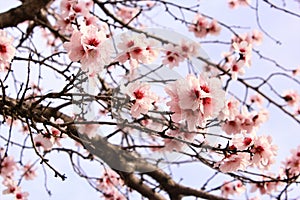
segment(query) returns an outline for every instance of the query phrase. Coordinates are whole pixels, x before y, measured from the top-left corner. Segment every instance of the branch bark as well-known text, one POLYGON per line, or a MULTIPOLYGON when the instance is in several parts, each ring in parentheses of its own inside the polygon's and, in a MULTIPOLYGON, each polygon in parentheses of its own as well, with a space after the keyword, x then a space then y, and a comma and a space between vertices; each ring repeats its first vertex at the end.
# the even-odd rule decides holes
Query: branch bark
POLYGON ((81 144, 91 153, 104 161, 124 178, 124 182, 130 187, 149 199, 161 200, 166 199, 149 186, 143 183, 143 181, 135 176, 133 172, 140 172, 152 178, 159 183, 161 189, 167 192, 172 200, 178 200, 185 196, 193 196, 206 199, 223 200, 227 199, 203 191, 181 185, 175 182, 170 175, 158 168, 154 165, 149 163, 145 160, 137 155, 123 150, 118 146, 110 143, 103 138, 99 136, 92 138, 93 139, 88 138, 86 134, 78 132, 78 130, 75 125, 74 119, 56 109, 58 108, 44 106, 40 104, 36 105, 29 102, 17 100, 6 96, 0 96, 0 114, 4 116, 9 116, 20 119, 28 119, 32 121, 47 124, 52 116, 54 119, 60 118, 67 124, 66 133, 69 137, 81 144))
POLYGON ((18 24, 23 22, 27 20, 32 20, 36 18, 41 9, 47 6, 52 0, 26 0, 24 3, 19 6, 15 8, 13 8, 5 12, 0 14, 0 28, 4 28, 17 26, 18 24))

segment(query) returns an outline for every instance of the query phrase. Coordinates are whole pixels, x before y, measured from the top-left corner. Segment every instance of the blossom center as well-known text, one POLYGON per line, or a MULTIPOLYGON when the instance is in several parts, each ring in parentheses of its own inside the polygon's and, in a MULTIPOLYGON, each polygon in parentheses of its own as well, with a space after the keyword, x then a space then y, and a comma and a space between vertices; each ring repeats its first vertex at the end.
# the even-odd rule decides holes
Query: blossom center
POLYGON ((88 45, 96 47, 101 43, 95 38, 93 38, 88 41, 88 45))
POLYGON ((5 45, 1 44, 0 45, 0 53, 6 53, 7 51, 7 49, 5 45))
POLYGON ((144 93, 142 91, 138 90, 134 92, 134 95, 136 99, 142 99, 144 97, 144 93))

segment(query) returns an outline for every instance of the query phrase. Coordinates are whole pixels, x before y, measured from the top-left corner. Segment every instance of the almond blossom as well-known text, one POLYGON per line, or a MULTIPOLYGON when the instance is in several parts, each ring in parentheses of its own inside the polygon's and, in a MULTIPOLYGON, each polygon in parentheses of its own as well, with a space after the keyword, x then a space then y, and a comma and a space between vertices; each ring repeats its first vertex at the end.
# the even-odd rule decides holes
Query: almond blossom
POLYGON ((174 113, 175 118, 171 118, 177 122, 182 120, 186 120, 188 124, 188 128, 190 131, 194 130, 198 126, 202 126, 206 120, 217 116, 224 105, 225 97, 225 93, 222 89, 221 81, 217 78, 210 78, 200 75, 198 78, 193 75, 188 75, 185 79, 181 79, 177 80, 174 84, 168 84, 164 90, 171 96, 171 100, 166 104, 170 106, 170 110, 174 113))
POLYGON ((250 158, 250 154, 246 153, 239 153, 237 154, 231 154, 226 157, 220 161, 215 164, 214 167, 219 167, 220 171, 224 173, 230 172, 234 172, 240 170, 244 170, 249 166, 250 162, 249 163, 250 158))
POLYGON ((164 46, 164 50, 162 51, 166 54, 163 57, 162 63, 165 65, 168 65, 171 69, 180 65, 178 64, 184 60, 184 58, 180 52, 175 46, 171 44, 168 44, 164 46))
POLYGON ((298 146, 297 149, 292 149, 291 151, 291 155, 283 162, 284 168, 285 169, 287 170, 290 177, 294 176, 298 176, 300 173, 300 146, 298 146))
POLYGON ((127 23, 131 21, 136 15, 139 11, 139 9, 138 8, 128 7, 123 6, 119 8, 118 9, 116 13, 117 16, 122 19, 123 22, 127 23))
POLYGON ((221 192, 223 196, 224 197, 228 198, 229 195, 234 195, 243 193, 246 189, 246 188, 241 181, 236 181, 234 182, 225 182, 221 187, 221 192))
POLYGON ((24 171, 23 175, 26 181, 27 180, 31 180, 35 179, 37 175, 36 170, 36 168, 33 168, 33 165, 29 163, 27 163, 27 164, 23 166, 23 173, 24 171))
POLYGON ((260 169, 262 169, 267 170, 275 161, 276 156, 278 147, 277 146, 272 144, 272 138, 273 137, 269 136, 261 135, 263 136, 258 136, 254 137, 253 142, 253 146, 250 151, 253 153, 252 159, 251 162, 252 166, 256 166, 260 169))
POLYGON ((17 164, 14 160, 14 157, 12 156, 8 156, 4 157, 0 157, 1 158, 0 161, 1 161, 0 164, 0 175, 3 177, 12 177, 14 174, 15 170, 17 170, 18 166, 17 168, 17 164))
POLYGON ((0 30, 0 71, 2 71, 8 68, 8 62, 9 64, 15 55, 16 48, 12 45, 13 41, 13 38, 8 35, 6 31, 2 30, 0 30))
POLYGON ((151 109, 153 105, 158 99, 157 95, 150 91, 150 87, 151 87, 148 83, 142 82, 132 82, 134 83, 129 83, 124 89, 123 87, 124 92, 129 96, 133 104, 131 108, 131 113, 134 118, 136 118, 141 114, 145 114, 151 109))
POLYGON ((119 188, 123 186, 124 183, 123 182, 119 175, 113 171, 109 169, 106 169, 102 175, 98 182, 97 188, 101 191, 105 200, 126 200, 125 196, 120 193, 119 188))
POLYGON ((284 100, 285 100, 288 105, 289 106, 293 107, 298 105, 298 104, 300 101, 300 96, 297 91, 293 90, 288 90, 284 92, 283 95, 282 94, 284 100))
POLYGON ((201 38, 206 37, 208 34, 217 35, 220 33, 221 29, 219 25, 216 20, 214 20, 210 22, 205 17, 200 14, 197 14, 194 19, 192 23, 193 24, 189 26, 189 31, 194 33, 195 36, 201 38))
POLYGON ((139 63, 148 64, 152 63, 158 56, 159 51, 157 47, 158 47, 158 43, 155 40, 147 38, 144 34, 126 33, 125 33, 121 35, 121 41, 117 46, 120 51, 121 51, 117 56, 116 60, 122 63, 129 61, 132 70, 137 67, 139 63))
POLYGON ((98 29, 98 27, 91 25, 87 26, 83 23, 80 30, 74 30, 74 31, 71 37, 70 42, 64 42, 64 48, 68 51, 68 55, 71 60, 75 62, 80 61, 82 70, 88 73, 90 77, 94 77, 98 73, 102 71, 105 65, 109 64, 111 60, 110 56, 111 52, 111 46, 110 42, 107 42, 106 35, 103 31, 98 29))
POLYGON ((34 143, 35 145, 39 150, 41 147, 45 150, 43 151, 48 151, 52 149, 53 145, 54 142, 52 137, 51 136, 41 135, 43 134, 38 134, 38 135, 34 137, 34 143))

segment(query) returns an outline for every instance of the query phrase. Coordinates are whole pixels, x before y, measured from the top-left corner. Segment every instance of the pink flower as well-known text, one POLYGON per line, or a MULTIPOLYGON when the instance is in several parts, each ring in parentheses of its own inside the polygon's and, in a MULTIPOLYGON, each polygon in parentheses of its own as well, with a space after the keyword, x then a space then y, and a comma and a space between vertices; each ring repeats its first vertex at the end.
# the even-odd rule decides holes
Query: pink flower
POLYGON ((99 127, 99 125, 94 123, 87 123, 89 124, 84 124, 76 125, 76 128, 77 126, 79 132, 83 134, 85 134, 90 138, 94 138, 92 137, 96 136, 97 132, 97 130, 99 127))
POLYGON ((261 107, 263 103, 263 97, 260 95, 252 95, 250 98, 250 102, 252 103, 256 103, 259 107, 261 107))
POLYGON ((118 7, 118 11, 116 13, 117 16, 122 19, 123 22, 127 23, 133 19, 139 11, 139 9, 138 8, 128 7, 123 6, 119 8, 118 7))
POLYGON ((193 24, 189 26, 189 31, 194 33, 195 36, 201 38, 205 37, 209 34, 216 35, 218 35, 221 29, 216 20, 213 20, 209 23, 207 19, 201 15, 199 14, 197 14, 194 19, 193 22, 193 24))
POLYGON ((294 107, 292 106, 297 106, 300 100, 300 97, 297 91, 293 90, 288 90, 283 93, 283 98, 287 103, 289 106, 294 107))
POLYGON ((269 169, 270 165, 271 165, 275 162, 275 158, 277 154, 277 150, 278 148, 277 146, 272 144, 272 140, 271 136, 266 136, 262 135, 264 136, 258 136, 254 137, 253 141, 254 145, 251 149, 251 151, 253 154, 252 158, 251 163, 253 166, 256 166, 261 169, 269 169))
POLYGON ((146 38, 147 37, 143 34, 130 33, 126 33, 121 35, 121 40, 122 40, 117 46, 121 51, 122 52, 118 55, 116 60, 122 63, 124 63, 129 60, 132 68, 133 69, 137 67, 139 63, 148 64, 153 62, 157 57, 159 52, 157 48, 158 43, 155 40, 146 38))
POLYGON ((129 83, 124 89, 125 94, 127 94, 130 98, 130 99, 133 103, 133 104, 131 108, 131 113, 134 118, 136 118, 141 114, 145 114, 152 108, 152 104, 156 102, 159 98, 154 93, 150 91, 150 86, 148 83, 134 82, 133 83, 129 83))
POLYGON ((111 46, 109 42, 105 42, 106 40, 106 35, 103 31, 98 29, 96 26, 92 25, 87 26, 82 23, 80 31, 76 30, 73 33, 71 37, 70 42, 64 42, 64 46, 68 53, 70 59, 75 62, 80 61, 82 65, 81 67, 83 71, 88 71, 90 77, 93 77, 96 73, 100 73, 105 65, 109 64, 111 60, 110 56, 111 52, 111 46))
POLYGON ((1 156, 0 159, 0 175, 3 177, 11 177, 13 176, 15 171, 17 168, 17 163, 15 162, 13 157, 11 156, 7 156, 3 158, 1 156))
POLYGON ((50 135, 49 137, 47 136, 45 136, 41 134, 38 134, 34 139, 35 146, 38 148, 42 147, 44 150, 45 151, 50 151, 52 148, 53 144, 53 140, 50 135))
POLYGON ((283 163, 286 170, 288 170, 288 175, 289 173, 290 177, 299 175, 300 173, 300 146, 298 146, 297 149, 292 149, 291 152, 291 156, 288 157, 283 163))
POLYGON ((70 39, 70 42, 65 42, 63 46, 68 51, 68 55, 71 61, 76 62, 82 59, 85 53, 85 51, 82 44, 81 43, 81 37, 82 33, 80 31, 76 30, 74 30, 72 35, 70 39))
POLYGON ((185 58, 192 59, 190 58, 196 57, 200 55, 199 53, 200 45, 197 43, 193 41, 189 41, 182 39, 178 47, 179 50, 181 55, 185 58))
POLYGON ((252 34, 252 38, 253 42, 254 42, 258 45, 262 43, 263 37, 263 36, 262 32, 261 32, 257 30, 253 30, 252 34))
POLYGON ((178 49, 179 48, 173 47, 175 46, 171 44, 167 44, 164 48, 165 57, 164 55, 162 62, 164 65, 168 65, 171 69, 176 66, 179 66, 179 63, 183 61, 184 59, 184 58, 180 53, 178 49))
POLYGON ((208 33, 208 31, 207 29, 209 25, 209 23, 206 18, 199 14, 197 14, 194 19, 193 22, 193 24, 189 26, 189 31, 194 33, 195 36, 201 38, 205 37, 208 33))
POLYGON ((221 192, 223 196, 227 198, 230 195, 240 194, 243 193, 246 189, 246 188, 241 181, 238 181, 234 182, 225 182, 221 187, 221 192))
POLYGON ((238 7, 239 5, 238 0, 228 0, 228 4, 229 8, 234 9, 238 7))
POLYGON ((215 164, 215 168, 219 166, 220 171, 224 173, 230 172, 234 172, 238 170, 245 170, 247 166, 248 167, 250 163, 249 162, 250 155, 247 153, 240 153, 236 154, 232 154, 220 161, 215 164))
POLYGON ((120 188, 124 184, 120 176, 113 171, 107 168, 99 180, 97 187, 103 194, 104 199, 109 200, 126 200, 126 198, 120 193, 118 188, 120 188))
POLYGON ((9 62, 11 62, 11 61, 15 55, 15 51, 16 51, 15 47, 12 45, 13 41, 13 38, 9 36, 8 35, 6 31, 2 30, 0 30, 0 69, 2 70, 6 69, 9 62))
POLYGON ((216 78, 209 78, 202 76, 198 78, 193 75, 188 75, 185 79, 181 79, 177 80, 175 84, 167 85, 165 90, 171 96, 171 100, 166 104, 170 106, 170 110, 176 114, 176 121, 185 120, 187 121, 189 130, 194 130, 196 126, 202 125, 207 119, 218 116, 221 109, 223 108, 225 99, 225 93, 222 89, 222 85, 220 80, 216 78))
POLYGON ((16 192, 15 196, 15 200, 28 200, 28 198, 26 198, 30 195, 29 194, 28 192, 23 192, 19 191, 17 192, 16 192))
POLYGON ((23 171, 24 172, 23 175, 26 181, 27 180, 32 180, 37 176, 36 169, 34 169, 32 164, 27 163, 25 166, 24 164, 23 171))
POLYGON ((2 183, 3 185, 7 187, 6 189, 2 191, 2 194, 15 194, 16 192, 21 190, 19 186, 17 186, 17 182, 10 178, 5 178, 2 183))

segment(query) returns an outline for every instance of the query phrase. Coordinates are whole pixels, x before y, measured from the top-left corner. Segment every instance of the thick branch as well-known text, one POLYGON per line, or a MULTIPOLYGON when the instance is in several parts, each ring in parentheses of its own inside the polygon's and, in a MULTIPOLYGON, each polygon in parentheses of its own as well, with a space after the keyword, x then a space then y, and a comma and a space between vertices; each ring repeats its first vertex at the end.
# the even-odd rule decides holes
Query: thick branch
POLYGON ((142 183, 133 173, 135 171, 143 173, 151 177, 159 183, 161 188, 169 194, 170 198, 175 200, 180 199, 184 196, 193 196, 206 199, 225 200, 226 199, 206 192, 181 185, 177 183, 164 171, 149 163, 138 155, 121 149, 119 146, 110 143, 100 136, 92 138, 93 139, 88 138, 86 134, 79 133, 72 118, 52 107, 47 107, 40 104, 38 105, 34 105, 29 102, 24 102, 7 97, 0 96, 0 115, 16 117, 20 119, 29 119, 33 121, 46 124, 49 123, 51 117, 60 118, 68 125, 65 133, 71 138, 80 143, 90 152, 101 159, 118 172, 121 176, 125 178, 125 182, 131 188, 136 190, 149 199, 156 199, 160 200, 164 198, 153 190, 147 185, 142 183))
POLYGON ((32 20, 35 18, 42 8, 46 7, 52 0, 26 0, 23 4, 17 7, 0 14, 0 28, 13 27, 24 21, 28 20, 32 20))

